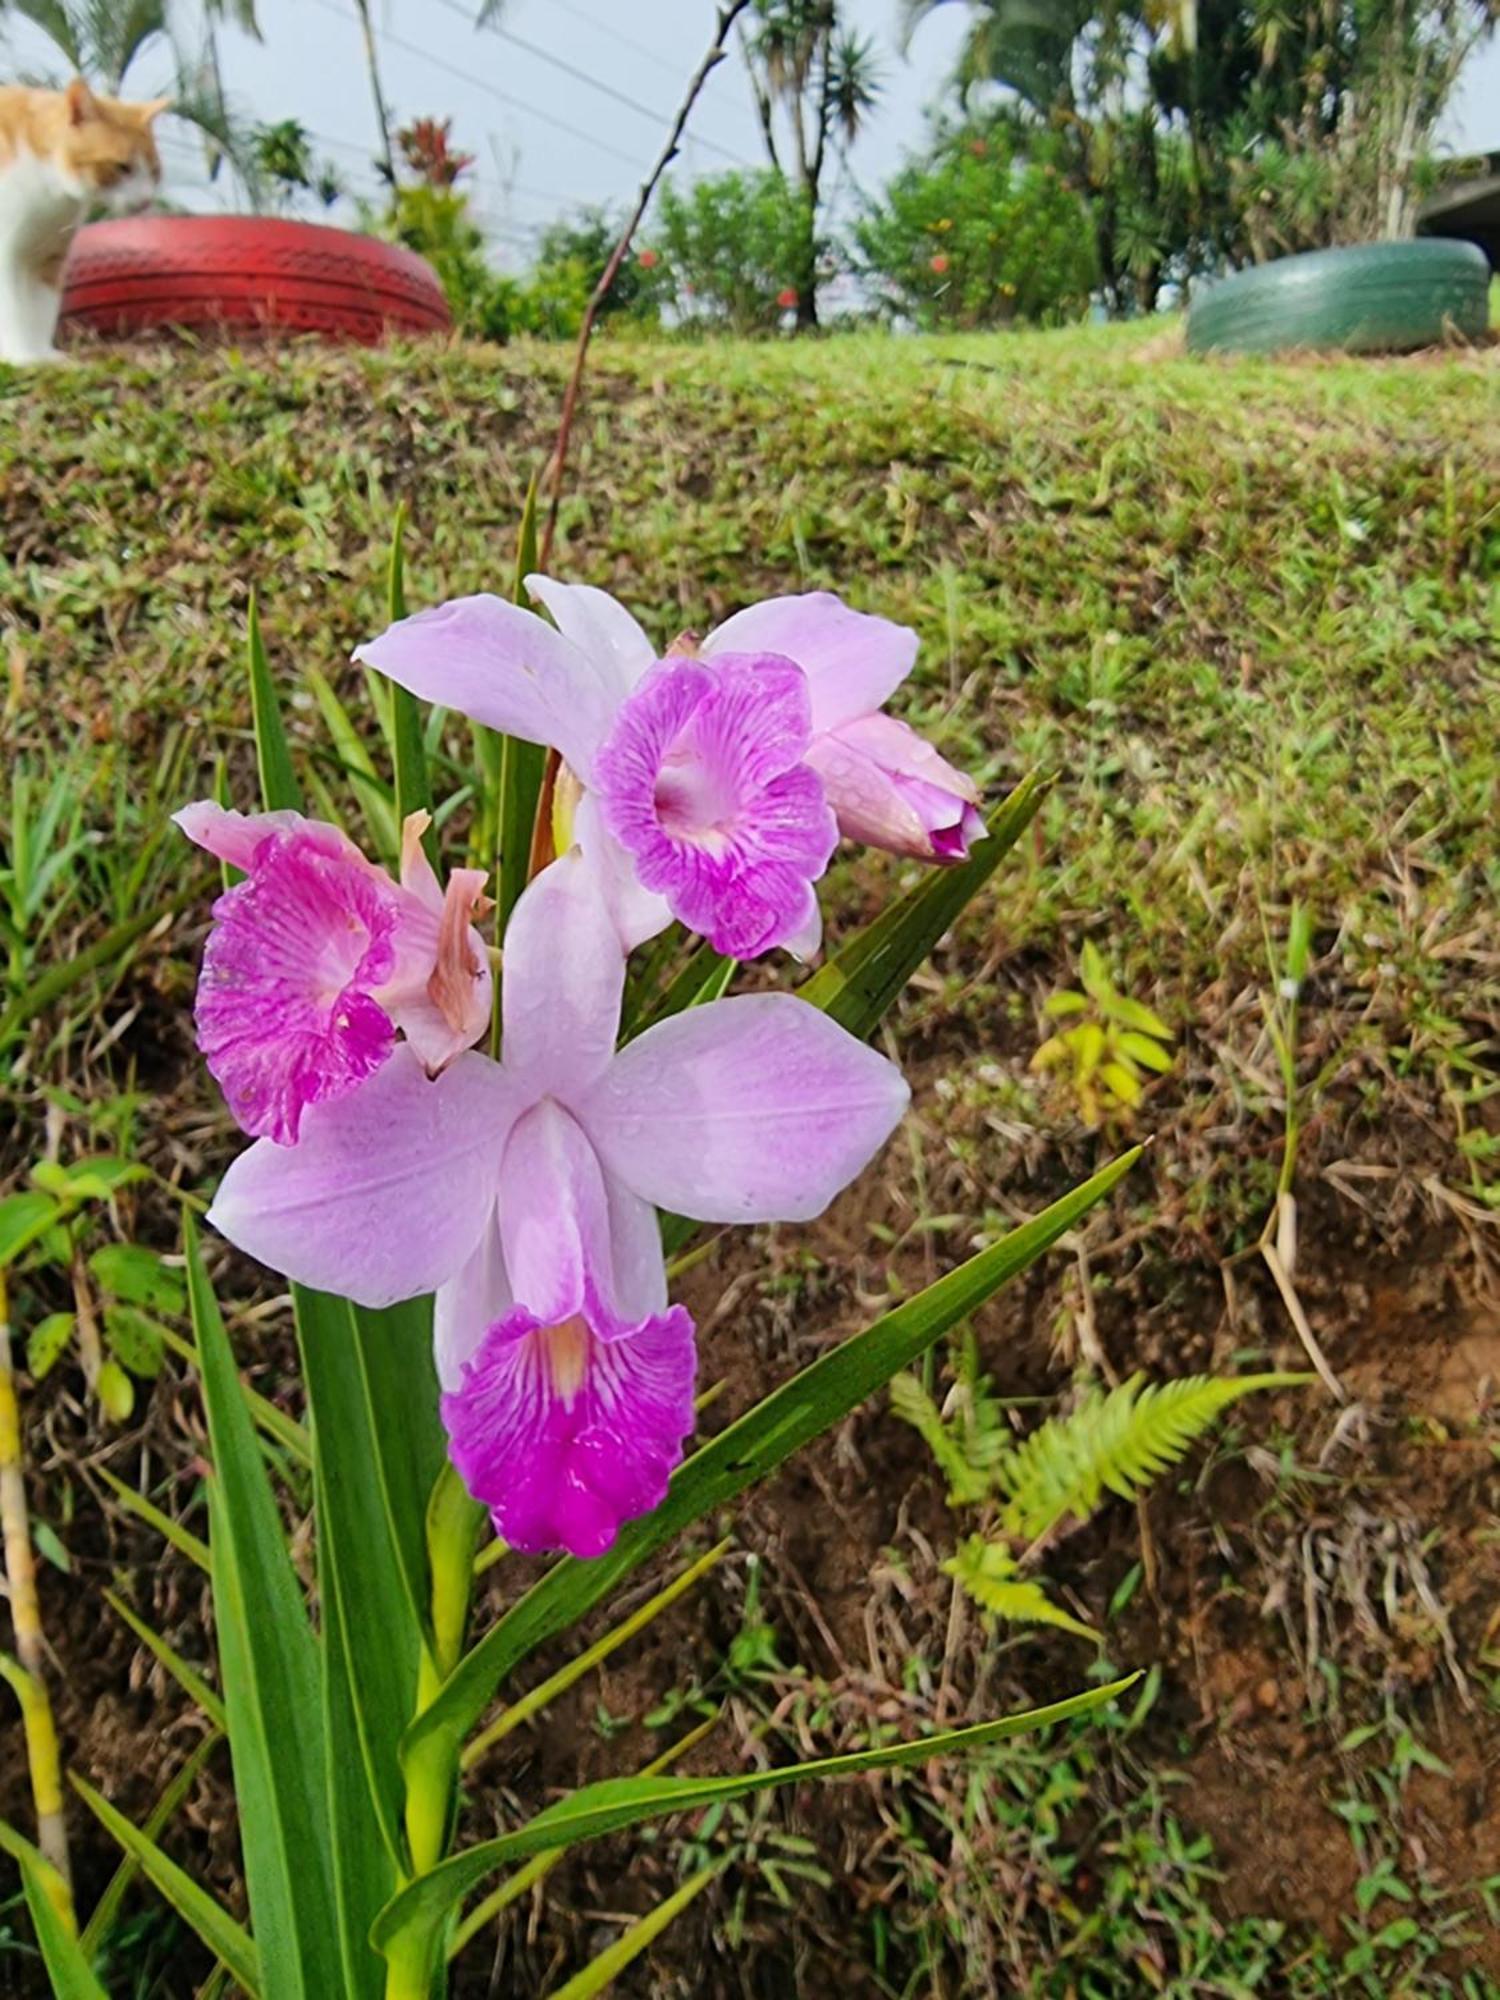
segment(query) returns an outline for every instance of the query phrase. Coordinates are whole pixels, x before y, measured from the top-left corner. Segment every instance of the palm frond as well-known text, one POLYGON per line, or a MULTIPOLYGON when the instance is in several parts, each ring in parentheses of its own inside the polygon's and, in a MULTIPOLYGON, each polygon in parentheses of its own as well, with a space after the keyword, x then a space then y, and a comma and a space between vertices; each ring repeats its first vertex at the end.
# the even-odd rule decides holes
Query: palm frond
POLYGON ((87 55, 79 21, 64 0, 9 0, 9 8, 38 27, 53 43, 77 72, 83 73, 86 67, 87 55))
POLYGON ((1183 1457, 1192 1444, 1232 1403, 1257 1390, 1300 1385, 1311 1379, 1305 1375, 1271 1373, 1235 1378, 1192 1377, 1151 1385, 1138 1375, 1106 1394, 1094 1388, 1069 1416, 1049 1419, 1001 1461, 998 1481, 1005 1496, 1000 1520, 1004 1533, 1015 1541, 1035 1541, 1066 1519, 1088 1520, 1106 1490, 1125 1498, 1132 1498, 1183 1457))
POLYGON ((1098 1642, 1099 1633, 1052 1602, 1038 1581, 1020 1576, 1016 1560, 1001 1543, 987 1542, 981 1534, 969 1536, 941 1567, 989 1616, 1015 1623, 1046 1624, 1098 1642))

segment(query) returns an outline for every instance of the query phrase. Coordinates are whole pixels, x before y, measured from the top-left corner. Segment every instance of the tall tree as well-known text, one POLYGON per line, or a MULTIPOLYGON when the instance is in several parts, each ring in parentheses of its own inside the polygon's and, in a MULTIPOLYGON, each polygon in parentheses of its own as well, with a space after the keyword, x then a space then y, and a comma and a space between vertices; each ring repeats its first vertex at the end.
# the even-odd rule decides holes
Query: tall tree
POLYGON ((754 0, 749 29, 742 28, 742 46, 771 165, 800 190, 804 213, 795 283, 798 330, 817 327, 818 227, 831 148, 849 148, 879 96, 880 80, 872 42, 849 28, 841 17, 839 0, 754 0), (789 142, 791 174, 782 156, 789 142))
POLYGON ((379 162, 381 170, 390 184, 395 185, 396 174, 392 143, 391 120, 380 71, 378 47, 368 0, 354 0, 363 38, 367 70, 376 116, 379 145, 379 162))
MULTIPOLYGON (((1164 278, 1198 268, 1327 243, 1410 234, 1438 122, 1470 52, 1500 19, 1500 0, 966 0, 972 20, 954 83, 965 96, 985 81, 1004 85, 1035 115, 1068 134, 1076 176, 1093 209, 1104 290, 1113 307, 1151 305, 1164 278)), ((904 0, 907 33, 952 0, 904 0)))

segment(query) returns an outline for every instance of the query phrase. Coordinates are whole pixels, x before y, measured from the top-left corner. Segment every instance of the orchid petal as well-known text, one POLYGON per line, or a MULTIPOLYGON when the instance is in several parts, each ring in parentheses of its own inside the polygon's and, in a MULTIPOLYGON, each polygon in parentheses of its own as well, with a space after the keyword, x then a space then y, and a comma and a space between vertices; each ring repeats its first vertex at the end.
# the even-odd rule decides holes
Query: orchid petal
POLYGON ((550 1092, 566 1100, 586 1089, 610 1062, 618 1032, 625 970, 621 945, 596 876, 577 847, 551 864, 523 891, 505 934, 502 991, 502 1058, 508 1071, 523 1078, 532 1097, 550 1092))
POLYGON ((465 1367, 482 1345, 490 1327, 515 1304, 505 1267, 496 1214, 486 1220, 478 1245, 462 1268, 437 1289, 434 1299, 433 1330, 434 1357, 439 1383, 444 1392, 459 1389, 465 1367))
POLYGON ((904 722, 883 713, 866 717, 817 738, 806 759, 820 775, 844 836, 903 855, 930 861, 960 862, 967 858, 969 843, 985 836, 977 786, 904 722))
POLYGON ((769 599, 738 612, 706 636, 699 653, 706 661, 728 653, 773 653, 791 660, 801 667, 811 686, 813 732, 821 733, 879 709, 912 670, 918 649, 917 633, 880 617, 854 611, 831 592, 816 592, 769 599))
POLYGON ((609 667, 610 682, 622 698, 658 657, 654 646, 632 614, 609 594, 592 586, 567 584, 534 573, 524 579, 530 595, 547 609, 562 634, 598 665, 609 667))
POLYGON ((465 1371, 460 1389, 443 1395, 441 1407, 453 1461, 471 1494, 490 1506, 497 1533, 519 1550, 537 1552, 560 1546, 586 1559, 610 1548, 622 1523, 659 1505, 693 1424, 694 1342, 692 1320, 680 1306, 652 1318, 626 1339, 604 1343, 581 1318, 560 1326, 545 1326, 521 1306, 499 1318, 465 1371))
POLYGON ((614 1287, 604 1183, 599 1161, 577 1122, 553 1100, 545 1098, 520 1118, 510 1134, 501 1163, 498 1193, 499 1222, 507 1272, 515 1299, 544 1324, 558 1323, 583 1310, 592 1289, 599 1307, 614 1318, 614 1287))
POLYGON ((860 1042, 818 1010, 789 995, 750 995, 718 1001, 664 1020, 628 1045, 575 1112, 608 1170, 648 1202, 701 1220, 726 1223, 811 1219, 858 1175, 895 1128, 909 1100, 908 1088, 895 1066, 860 1042))
POLYGON ((430 937, 411 922, 398 927, 398 971, 395 979, 379 993, 383 1003, 431 1072, 438 1070, 456 1054, 478 1042, 487 1030, 492 1013, 492 979, 488 950, 469 918, 488 906, 483 895, 485 871, 460 868, 449 877, 446 893, 439 895, 439 918, 430 937), (420 954, 401 947, 406 936, 421 947, 420 954))
POLYGON ((226 808, 211 800, 193 801, 172 815, 173 822, 190 840, 230 866, 248 873, 268 837, 302 835, 323 854, 354 860, 371 874, 379 873, 343 831, 326 822, 308 819, 298 811, 286 810, 250 815, 226 808))
POLYGON ((667 898, 641 885, 632 858, 603 824, 596 794, 586 791, 575 808, 573 826, 576 840, 596 877, 625 954, 664 931, 674 919, 667 898))
POLYGON ((676 917, 727 956, 753 958, 806 926, 809 882, 821 876, 837 841, 837 825, 818 778, 802 761, 812 737, 808 682, 796 664, 777 656, 725 656, 712 667, 681 657, 654 666, 625 704, 596 760, 595 779, 601 823, 632 857, 639 881, 665 897, 676 917))
POLYGON ((594 752, 608 731, 617 702, 606 675, 583 652, 537 615, 487 593, 458 599, 399 621, 375 639, 358 648, 353 657, 389 676, 421 699, 443 704, 506 734, 556 748, 580 774, 587 774, 594 752))
POLYGON ((307 1109, 295 1148, 260 1140, 231 1164, 208 1216, 211 1223, 237 1247, 286 1277, 378 1308, 434 1289, 466 1263, 493 1208, 499 1158, 518 1108, 516 1093, 498 1066, 478 1054, 464 1054, 430 1082, 414 1049, 399 1043, 382 1066, 351 1094, 307 1109))

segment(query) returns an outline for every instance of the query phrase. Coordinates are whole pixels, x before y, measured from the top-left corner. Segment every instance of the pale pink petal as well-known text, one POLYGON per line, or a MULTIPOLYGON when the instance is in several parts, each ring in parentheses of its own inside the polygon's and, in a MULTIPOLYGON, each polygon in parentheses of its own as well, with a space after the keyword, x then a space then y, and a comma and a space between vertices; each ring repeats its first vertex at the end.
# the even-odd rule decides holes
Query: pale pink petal
POLYGON ((482 1345, 491 1325, 503 1317, 514 1302, 504 1263, 497 1216, 492 1214, 485 1224, 477 1247, 458 1273, 439 1286, 434 1297, 433 1329, 434 1357, 439 1383, 444 1391, 457 1390, 461 1385, 464 1369, 482 1345))
POLYGON ((693 1421, 693 1340, 691 1320, 681 1308, 667 1308, 662 1252, 652 1211, 624 1189, 609 1187, 589 1140, 569 1113, 547 1097, 518 1119, 507 1141, 499 1174, 497 1209, 503 1270, 497 1270, 493 1245, 471 1262, 453 1296, 439 1300, 443 1406, 452 1459, 472 1494, 491 1508, 498 1533, 518 1547, 534 1550, 561 1545, 580 1555, 596 1555, 611 1544, 621 1522, 658 1504, 693 1421), (480 1317, 489 1309, 494 1317, 476 1342, 480 1317))
POLYGON ((633 615, 608 593, 590 586, 565 584, 535 573, 524 580, 531 597, 545 606, 563 635, 598 664, 606 664, 621 699, 659 655, 633 615))
POLYGON ((814 740, 806 759, 820 774, 843 836, 914 858, 944 862, 966 860, 970 843, 986 834, 977 787, 904 722, 882 714, 861 718, 814 740))
POLYGON ((799 963, 807 964, 816 957, 821 948, 823 929, 821 908, 814 890, 809 883, 806 887, 803 919, 788 934, 783 941, 784 947, 799 963))
POLYGON ((172 815, 173 823, 194 843, 241 872, 249 872, 268 839, 300 834, 322 853, 349 858, 371 873, 379 872, 341 830, 325 822, 310 820, 297 811, 287 810, 250 815, 222 807, 216 801, 204 800, 191 803, 172 815))
POLYGON ((507 1275, 515 1299, 546 1324, 560 1323, 581 1311, 601 1340, 620 1338, 631 1331, 630 1322, 665 1305, 665 1272, 659 1232, 653 1246, 645 1236, 640 1206, 619 1189, 613 1209, 598 1157, 577 1121, 551 1098, 544 1098, 515 1123, 502 1156, 498 1187, 498 1215, 507 1275), (630 1305, 616 1264, 615 1222, 621 1223, 630 1305))
POLYGON ((498 1066, 478 1054, 463 1054, 435 1080, 429 1080, 414 1050, 399 1043, 386 1062, 350 1095, 308 1108, 295 1148, 261 1140, 231 1164, 208 1218, 234 1245, 289 1279, 380 1307, 433 1290, 464 1266, 493 1210, 499 1159, 518 1108, 515 1091, 498 1066))
POLYGON ((499 1318, 466 1368, 461 1386, 443 1396, 441 1405, 453 1462, 472 1495, 490 1507, 496 1532, 513 1547, 533 1553, 561 1546, 580 1558, 597 1557, 611 1546, 621 1525, 660 1504, 693 1424, 694 1344, 692 1320, 680 1306, 651 1318, 626 1338, 606 1343, 579 1317, 561 1325, 544 1325, 519 1305, 499 1318))
POLYGON ((751 995, 721 1000, 677 1015, 630 1042, 576 1111, 607 1170, 651 1203, 698 1219, 726 1223, 810 1219, 859 1174, 899 1122, 910 1096, 898 1069, 810 1005, 789 995, 751 995))
POLYGON ((918 649, 917 633, 883 618, 853 611, 831 592, 815 592, 766 600, 736 613, 704 639, 699 654, 707 661, 730 653, 772 653, 794 661, 806 673, 811 689, 813 730, 818 734, 879 709, 912 670, 918 649))
POLYGON ((575 838, 597 879, 625 953, 663 932, 673 921, 671 908, 664 896, 644 887, 636 875, 634 861, 602 823, 595 793, 584 793, 575 807, 573 826, 575 838))
POLYGON ((461 598, 404 619, 357 650, 354 657, 388 676, 422 699, 449 707, 520 740, 554 746, 580 774, 587 776, 595 749, 608 731, 617 701, 604 672, 542 618, 493 594, 461 598))
POLYGON ((508 1071, 524 1079, 533 1096, 549 1091, 567 1100, 588 1086, 610 1062, 618 1032, 625 971, 623 950, 594 871, 576 847, 550 864, 525 890, 511 917, 504 941, 502 992, 502 1059, 508 1071))
MULTIPOLYGON (((492 1009, 492 981, 488 949, 469 919, 477 910, 489 907, 483 896, 485 871, 461 868, 450 876, 433 937, 421 939, 421 952, 399 952, 397 977, 378 996, 432 1073, 460 1051, 477 1043, 488 1030, 492 1009)), ((415 924, 405 932, 416 943, 415 924)), ((423 916, 431 921, 424 903, 423 916)))
POLYGON ((436 916, 442 915, 443 890, 422 843, 432 822, 430 813, 420 810, 407 815, 403 821, 400 868, 400 884, 436 916))

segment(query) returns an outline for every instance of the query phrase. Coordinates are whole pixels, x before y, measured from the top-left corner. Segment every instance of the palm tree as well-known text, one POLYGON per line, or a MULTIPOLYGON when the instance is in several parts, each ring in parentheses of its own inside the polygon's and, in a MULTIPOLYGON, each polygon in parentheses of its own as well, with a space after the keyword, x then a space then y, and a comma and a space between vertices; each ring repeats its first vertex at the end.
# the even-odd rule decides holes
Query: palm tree
MULTIPOLYGON (((1036 109, 1046 112, 1059 105, 1072 106, 1074 65, 1080 41, 1091 28, 1118 44, 1131 27, 1142 25, 1174 51, 1191 54, 1197 43, 1198 0, 967 0, 973 11, 972 28, 961 53, 956 81, 966 92, 979 82, 992 81, 1009 87, 1036 109)), ((907 44, 920 23, 949 0, 902 0, 903 39, 907 44)))
POLYGON ((742 46, 770 161, 777 173, 784 173, 775 117, 779 109, 790 132, 796 178, 805 209, 800 270, 796 275, 798 330, 817 325, 817 221, 830 142, 847 151, 879 97, 880 81, 871 41, 853 32, 841 21, 838 0, 754 0, 752 29, 742 32, 742 46))
POLYGON ((201 131, 208 145, 210 173, 226 158, 253 195, 257 184, 250 135, 231 114, 220 82, 216 33, 217 23, 226 19, 258 35, 254 0, 205 0, 205 41, 196 58, 189 56, 174 23, 171 0, 0 0, 0 22, 8 13, 26 19, 43 32, 74 71, 114 97, 122 94, 129 72, 143 54, 165 42, 171 49, 177 74, 172 113, 201 131))

